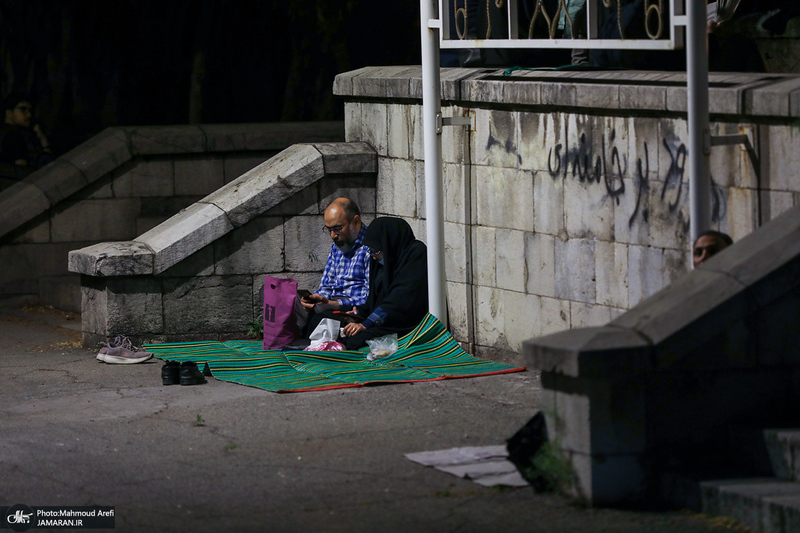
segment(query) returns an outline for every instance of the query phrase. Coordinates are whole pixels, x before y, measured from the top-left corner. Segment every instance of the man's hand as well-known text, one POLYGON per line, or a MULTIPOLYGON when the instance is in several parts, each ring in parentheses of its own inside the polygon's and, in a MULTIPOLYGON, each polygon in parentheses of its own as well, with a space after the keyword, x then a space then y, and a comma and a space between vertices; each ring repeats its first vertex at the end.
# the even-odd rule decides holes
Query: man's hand
POLYGON ((32 130, 36 135, 39 140, 43 150, 48 152, 50 151, 49 142, 43 131, 38 123, 33 126, 32 130))
POLYGON ((301 299, 300 302, 303 307, 308 310, 312 310, 316 304, 326 304, 331 305, 335 308, 339 308, 339 302, 335 300, 330 300, 324 296, 318 293, 315 293, 301 299))
POLYGON ((317 303, 327 303, 327 298, 317 293, 314 293, 300 299, 300 304, 307 310, 312 310, 317 303))
POLYGON ((342 332, 345 337, 349 337, 353 336, 362 331, 368 329, 361 323, 352 322, 352 323, 347 324, 342 328, 342 332))

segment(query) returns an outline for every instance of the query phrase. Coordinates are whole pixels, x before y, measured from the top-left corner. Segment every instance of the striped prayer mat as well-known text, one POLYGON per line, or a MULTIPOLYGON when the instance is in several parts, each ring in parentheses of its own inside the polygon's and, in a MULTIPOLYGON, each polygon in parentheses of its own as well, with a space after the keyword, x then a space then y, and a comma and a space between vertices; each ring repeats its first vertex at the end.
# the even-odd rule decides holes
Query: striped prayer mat
POLYGON ((398 350, 395 354, 373 361, 366 361, 367 347, 357 351, 284 351, 262 350, 262 341, 241 340, 224 342, 197 342, 149 344, 143 346, 158 358, 167 361, 191 361, 208 364, 213 376, 222 380, 275 392, 291 392, 314 391, 363 386, 369 384, 424 381, 481 376, 521 371, 525 368, 475 358, 464 351, 436 318, 428 314, 421 324, 398 341, 398 350))

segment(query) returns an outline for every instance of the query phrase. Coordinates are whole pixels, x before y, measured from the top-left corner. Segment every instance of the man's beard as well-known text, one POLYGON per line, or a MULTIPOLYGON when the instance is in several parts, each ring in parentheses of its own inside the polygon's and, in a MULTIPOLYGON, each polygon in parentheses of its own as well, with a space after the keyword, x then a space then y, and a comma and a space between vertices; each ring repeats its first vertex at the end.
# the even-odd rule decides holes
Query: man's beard
POLYGON ((343 240, 342 241, 334 242, 335 245, 339 248, 341 252, 346 253, 347 253, 353 249, 353 247, 354 243, 347 242, 343 240))

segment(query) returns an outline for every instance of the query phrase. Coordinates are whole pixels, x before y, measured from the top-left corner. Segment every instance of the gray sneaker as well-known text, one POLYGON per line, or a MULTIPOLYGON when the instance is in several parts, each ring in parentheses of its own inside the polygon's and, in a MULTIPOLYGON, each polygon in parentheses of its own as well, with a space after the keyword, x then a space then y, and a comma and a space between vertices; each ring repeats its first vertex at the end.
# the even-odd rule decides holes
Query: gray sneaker
POLYGON ((98 353, 97 359, 106 363, 115 364, 129 364, 140 363, 148 360, 153 357, 152 353, 145 351, 131 351, 121 347, 115 348, 107 348, 107 353, 98 353))
POLYGON ((113 364, 130 364, 143 362, 153 357, 153 354, 144 350, 140 347, 135 346, 127 337, 120 335, 112 341, 108 343, 100 343, 103 345, 96 357, 100 361, 113 364))

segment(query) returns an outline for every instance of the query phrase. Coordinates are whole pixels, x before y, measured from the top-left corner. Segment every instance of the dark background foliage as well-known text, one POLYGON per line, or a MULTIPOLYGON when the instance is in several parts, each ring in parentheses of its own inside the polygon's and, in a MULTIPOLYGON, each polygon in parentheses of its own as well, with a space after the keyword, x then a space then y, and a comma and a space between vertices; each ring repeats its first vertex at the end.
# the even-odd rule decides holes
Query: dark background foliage
POLYGON ((37 117, 58 152, 63 152, 109 126, 319 120, 342 119, 343 107, 331 93, 334 75, 367 65, 420 64, 419 6, 417 1, 387 2, 363 0, 0 0, 0 93, 27 92, 36 99, 37 117))

